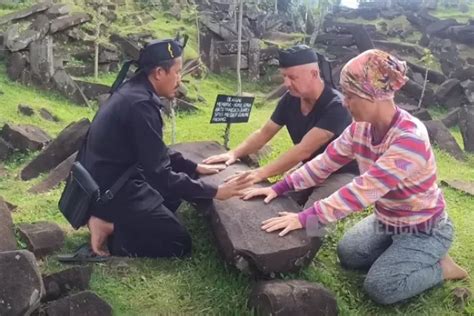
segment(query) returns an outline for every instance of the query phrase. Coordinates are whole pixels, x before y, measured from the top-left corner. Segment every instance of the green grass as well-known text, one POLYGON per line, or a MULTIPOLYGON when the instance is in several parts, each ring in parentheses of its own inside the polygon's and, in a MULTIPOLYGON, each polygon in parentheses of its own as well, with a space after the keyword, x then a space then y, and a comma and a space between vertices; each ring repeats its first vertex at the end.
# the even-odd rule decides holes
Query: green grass
MULTIPOLYGON (((123 263, 95 264, 91 289, 110 303, 116 315, 197 314, 244 315, 251 313, 246 306, 253 281, 225 264, 220 258, 207 222, 185 203, 180 210, 193 238, 193 257, 185 259, 162 259, 158 260, 140 259, 127 260, 123 263)), ((335 229, 325 240, 324 244, 311 264, 300 272, 282 276, 286 278, 299 278, 321 283, 336 294, 341 315, 474 315, 474 304, 470 303, 462 310, 452 304, 452 289, 457 286, 466 286, 473 290, 473 281, 450 282, 426 292, 402 304, 384 307, 374 304, 362 291, 363 274, 343 270, 338 263, 335 248, 344 231, 357 220, 368 214, 367 210, 338 223, 335 229)), ((76 106, 59 95, 10 82, 5 76, 5 67, 0 67, 0 124, 9 123, 33 124, 41 127, 52 136, 57 135, 66 125, 83 117, 93 118, 95 110, 76 106), (62 120, 57 123, 44 121, 36 114, 32 117, 25 117, 17 113, 17 106, 20 102, 36 108, 45 107, 62 120)), ((45 175, 29 181, 19 181, 18 175, 24 165, 30 161, 37 153, 13 156, 5 165, 8 174, 0 179, 0 194, 8 201, 19 206, 13 214, 14 224, 44 220, 56 221, 67 233, 66 244, 62 252, 70 251, 86 240, 88 235, 86 230, 73 231, 56 208, 62 187, 48 193, 33 195, 26 192, 30 187, 43 179, 45 175)), ((219 76, 210 74, 201 81, 190 77, 187 86, 191 96, 201 95, 207 100, 196 104, 200 110, 194 114, 179 114, 176 121, 177 129, 177 141, 221 140, 225 125, 209 124, 213 104, 218 93, 233 93, 237 90, 235 77, 230 72, 219 76)), ((463 266, 472 272, 474 268, 474 238, 472 232, 474 217, 471 211, 474 198, 449 188, 443 188, 448 206, 448 210, 456 228, 456 237, 450 254, 463 266)), ((256 94, 257 101, 248 124, 234 124, 231 129, 231 148, 237 144, 266 121, 272 112, 276 102, 265 103, 262 96, 271 88, 261 83, 256 84, 248 83, 244 75, 243 91, 256 94)), ((435 149, 440 179, 458 179, 474 181, 474 159, 471 155, 466 163, 457 161, 445 153, 435 149)), ((272 142, 273 153, 264 162, 273 159, 292 145, 286 131, 282 131, 272 142)), ((69 267, 59 264, 52 255, 39 263, 43 273, 48 273, 69 267)), ((167 30, 170 36, 179 26, 162 25, 157 20, 153 26, 162 27, 160 37, 167 30)), ((110 84, 114 79, 114 74, 102 74, 97 81, 110 84)), ((169 144, 171 134, 169 120, 165 127, 165 138, 169 144)), ((453 136, 462 144, 459 130, 453 129, 453 136)), ((189 46, 195 50, 196 42, 192 39, 189 46)), ((443 111, 436 108, 436 115, 442 115, 443 111)), ((24 247, 20 240, 19 246, 24 247)), ((189 23, 188 28, 194 27, 189 23)))
MULTIPOLYGON (((220 259, 207 223, 187 204, 180 208, 194 241, 193 257, 181 260, 129 260, 125 265, 101 264, 95 265, 91 288, 97 293, 111 303, 117 315, 151 315, 157 312, 172 314, 180 313, 195 314, 249 314, 246 304, 253 281, 227 266, 220 259)), ((405 303, 383 308, 371 302, 361 289, 363 275, 343 270, 337 262, 335 248, 345 229, 356 220, 365 216, 367 212, 355 215, 339 223, 334 231, 329 235, 320 251, 309 267, 298 273, 285 276, 303 279, 321 283, 335 292, 342 315, 435 315, 470 314, 474 312, 472 304, 461 310, 456 309, 451 302, 451 290, 456 286, 467 286, 473 289, 472 282, 456 282, 437 287, 405 303)), ((60 129, 72 121, 93 115, 92 110, 78 107, 60 97, 16 84, 4 79, 4 69, 0 69, 0 88, 4 93, 0 98, 1 122, 32 123, 42 127, 52 135, 56 135, 60 129), (62 119, 60 123, 51 123, 34 118, 24 118, 16 113, 16 103, 28 103, 34 107, 45 106, 62 119)), ((29 187, 38 182, 41 178, 23 182, 16 178, 21 169, 35 154, 14 156, 6 165, 8 176, 0 180, 1 194, 9 201, 19 206, 13 217, 15 223, 51 220, 59 223, 67 233, 67 242, 63 251, 71 250, 88 238, 84 229, 77 232, 70 229, 57 210, 57 202, 62 188, 44 194, 32 195, 26 192, 29 187)), ((210 112, 217 93, 232 93, 236 90, 235 81, 229 73, 222 76, 210 75, 203 81, 192 80, 191 86, 208 101, 199 105, 201 111, 192 115, 179 115, 177 119, 177 141, 207 140, 212 139, 220 141, 224 125, 209 125, 210 112)), ((471 228, 474 224, 474 216, 469 212, 474 198, 445 187, 449 210, 457 229, 457 235, 451 253, 459 263, 473 271, 474 248, 471 228)), ((440 179, 464 179, 474 181, 474 159, 464 162, 458 162, 446 154, 436 150, 440 179)), ((253 109, 249 123, 233 125, 231 131, 231 147, 235 145, 268 119, 274 106, 273 104, 263 104, 253 109)), ((291 146, 286 132, 281 132, 272 144, 273 152, 271 159, 291 146)), ((45 273, 66 268, 51 257, 41 262, 41 268, 45 273)), ((255 91, 260 101, 263 87, 246 83, 243 91, 255 91)), ((165 135, 169 142, 170 129, 168 123, 165 135)), ((453 130, 454 135, 459 139, 459 131, 453 130)), ((105 75, 106 81, 112 75, 105 75)))
POLYGON ((434 16, 443 19, 454 19, 458 21, 456 22, 463 23, 467 23, 469 19, 474 17, 474 2, 470 1, 466 1, 471 3, 468 3, 469 10, 466 12, 461 12, 459 9, 455 8, 448 8, 450 9, 445 8, 441 5, 439 5, 437 10, 432 12, 429 12, 434 16))

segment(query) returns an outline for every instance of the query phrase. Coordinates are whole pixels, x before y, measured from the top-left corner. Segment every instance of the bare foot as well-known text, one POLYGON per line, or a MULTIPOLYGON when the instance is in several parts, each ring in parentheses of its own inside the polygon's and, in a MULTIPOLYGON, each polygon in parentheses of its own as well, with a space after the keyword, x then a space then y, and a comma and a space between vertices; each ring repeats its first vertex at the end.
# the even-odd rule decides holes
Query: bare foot
POLYGON ((91 235, 91 246, 94 253, 101 256, 106 256, 110 254, 102 249, 107 240, 108 236, 112 234, 114 230, 114 226, 113 223, 108 222, 96 217, 91 216, 88 222, 88 227, 90 231, 91 235))
POLYGON ((443 272, 443 276, 444 280, 457 280, 464 279, 468 277, 468 274, 466 270, 462 268, 454 262, 454 260, 448 255, 447 255, 439 261, 443 272))

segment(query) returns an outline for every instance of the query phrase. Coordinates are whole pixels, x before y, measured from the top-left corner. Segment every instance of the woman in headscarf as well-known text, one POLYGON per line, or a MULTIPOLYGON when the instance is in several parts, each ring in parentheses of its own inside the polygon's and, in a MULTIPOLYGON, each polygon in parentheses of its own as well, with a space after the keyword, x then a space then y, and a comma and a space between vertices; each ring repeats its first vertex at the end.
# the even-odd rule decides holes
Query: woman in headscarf
POLYGON ((319 185, 332 173, 354 159, 358 162, 361 175, 325 199, 315 202, 313 206, 299 213, 282 212, 279 216, 262 222, 262 228, 268 232, 281 230, 280 237, 292 230, 304 228, 313 236, 320 234, 324 227, 354 212, 363 210, 374 204, 374 214, 368 216, 347 231, 338 245, 338 254, 341 264, 347 268, 368 270, 364 285, 365 290, 374 301, 383 304, 391 304, 411 297, 447 280, 467 278, 467 272, 457 265, 448 254, 453 238, 453 226, 446 212, 446 203, 437 181, 435 159, 424 123, 395 105, 394 95, 408 80, 406 63, 387 53, 379 50, 368 50, 348 62, 342 70, 340 79, 345 105, 351 112, 354 122, 321 154, 271 187, 252 189, 245 195, 244 200, 264 194, 266 202, 289 191, 297 191, 319 185))

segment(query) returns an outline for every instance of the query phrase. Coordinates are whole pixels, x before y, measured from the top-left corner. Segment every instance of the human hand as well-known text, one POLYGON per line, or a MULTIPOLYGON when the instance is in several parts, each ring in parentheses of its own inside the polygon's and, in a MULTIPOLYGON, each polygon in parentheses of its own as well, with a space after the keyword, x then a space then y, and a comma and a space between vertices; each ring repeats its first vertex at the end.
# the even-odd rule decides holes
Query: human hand
POLYGON ((211 156, 203 160, 204 165, 205 164, 211 164, 220 163, 224 162, 226 166, 228 166, 236 162, 237 158, 233 152, 234 151, 229 151, 226 153, 211 156))
POLYGON ((218 190, 216 194, 215 198, 221 200, 225 200, 234 196, 240 196, 243 194, 243 190, 248 187, 252 185, 252 184, 249 179, 245 178, 245 173, 238 178, 231 181, 225 182, 222 184, 218 186, 218 190))
POLYGON ((274 217, 264 221, 262 223, 261 229, 267 232, 272 232, 276 230, 282 229, 278 236, 285 236, 288 232, 299 229, 303 228, 303 227, 299 220, 297 213, 285 212, 280 212, 278 217, 274 217))
POLYGON ((259 169, 255 169, 257 170, 245 171, 239 171, 225 179, 224 182, 229 182, 238 179, 243 176, 247 178, 253 184, 258 183, 264 180, 264 179, 259 169))
POLYGON ((227 167, 226 166, 221 164, 219 165, 212 165, 202 164, 198 164, 196 168, 196 172, 200 175, 207 175, 219 173, 220 171, 225 169, 227 167))
POLYGON ((278 196, 276 192, 270 187, 267 187, 263 188, 251 188, 247 190, 244 191, 244 195, 242 197, 243 200, 248 200, 255 197, 260 196, 265 196, 264 201, 266 204, 278 196))

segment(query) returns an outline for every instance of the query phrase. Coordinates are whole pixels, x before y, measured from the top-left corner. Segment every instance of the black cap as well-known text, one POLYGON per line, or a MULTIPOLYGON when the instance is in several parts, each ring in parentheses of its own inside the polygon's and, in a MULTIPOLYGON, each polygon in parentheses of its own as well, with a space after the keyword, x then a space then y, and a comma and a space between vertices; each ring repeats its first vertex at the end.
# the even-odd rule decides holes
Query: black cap
POLYGON ((306 45, 301 44, 285 49, 279 50, 279 67, 286 68, 305 64, 314 63, 318 63, 318 57, 315 51, 310 47, 306 45))
POLYGON ((164 61, 171 60, 177 58, 181 56, 184 48, 184 45, 178 41, 173 39, 167 39, 165 40, 157 40, 153 41, 146 45, 140 53, 138 61, 138 66, 140 69, 153 67, 164 61))

